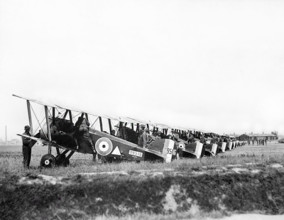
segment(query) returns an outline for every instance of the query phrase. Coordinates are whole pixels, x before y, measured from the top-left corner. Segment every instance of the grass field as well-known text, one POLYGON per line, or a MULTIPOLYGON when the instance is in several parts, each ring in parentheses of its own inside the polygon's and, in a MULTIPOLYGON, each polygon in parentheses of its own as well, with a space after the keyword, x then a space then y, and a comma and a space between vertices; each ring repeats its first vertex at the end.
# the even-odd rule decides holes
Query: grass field
POLYGON ((97 164, 92 161, 92 155, 74 154, 68 167, 57 167, 53 169, 39 169, 39 162, 42 155, 46 153, 46 148, 35 146, 32 155, 31 169, 26 170, 22 168, 21 146, 0 146, 0 213, 1 219, 95 219, 116 219, 120 218, 127 219, 183 219, 196 218, 200 219, 210 217, 217 218, 227 216, 236 213, 284 214, 284 190, 283 186, 284 178, 284 144, 272 143, 266 146, 243 146, 219 155, 200 159, 186 159, 175 161, 169 164, 144 162, 139 163, 127 162, 108 164, 97 164))
POLYGON ((99 164, 92 161, 92 155, 76 153, 71 158, 69 167, 58 167, 54 169, 40 169, 39 165, 42 155, 47 154, 47 148, 42 146, 36 145, 32 150, 31 169, 27 170, 22 168, 22 159, 21 146, 0 146, 0 172, 6 172, 17 175, 24 175, 27 173, 41 173, 49 175, 73 175, 77 173, 94 172, 126 171, 133 171, 141 169, 144 170, 150 170, 157 169, 161 170, 166 169, 178 169, 176 170, 199 167, 203 166, 237 164, 252 163, 260 163, 264 164, 269 163, 280 163, 284 162, 284 144, 272 143, 266 146, 243 146, 221 154, 215 157, 205 157, 199 160, 195 159, 186 159, 175 161, 169 164, 162 163, 140 162, 142 163, 126 162, 110 164, 99 164))

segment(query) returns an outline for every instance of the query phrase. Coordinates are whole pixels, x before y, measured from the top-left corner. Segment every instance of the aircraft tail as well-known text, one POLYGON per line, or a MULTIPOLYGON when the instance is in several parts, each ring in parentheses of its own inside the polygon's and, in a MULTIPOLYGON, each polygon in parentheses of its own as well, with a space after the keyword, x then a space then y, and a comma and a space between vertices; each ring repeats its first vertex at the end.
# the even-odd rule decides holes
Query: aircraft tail
POLYGON ((212 155, 215 156, 217 155, 217 149, 218 145, 217 144, 213 144, 212 147, 212 155))
POLYGON ((196 144, 195 153, 197 159, 201 158, 202 151, 203 147, 203 144, 201 142, 197 142, 196 144))
POLYGON ((232 142, 229 142, 229 150, 232 150, 232 142))
POLYGON ((222 142, 222 149, 221 147, 223 154, 226 150, 226 142, 222 142))
POLYGON ((172 159, 172 156, 175 142, 174 141, 169 139, 165 139, 163 150, 162 154, 166 163, 170 163, 172 159))
POLYGON ((164 161, 168 163, 171 162, 174 148, 175 143, 173 140, 167 139, 157 139, 149 144, 148 149, 150 150, 149 152, 154 154, 162 158, 163 158, 164 161))

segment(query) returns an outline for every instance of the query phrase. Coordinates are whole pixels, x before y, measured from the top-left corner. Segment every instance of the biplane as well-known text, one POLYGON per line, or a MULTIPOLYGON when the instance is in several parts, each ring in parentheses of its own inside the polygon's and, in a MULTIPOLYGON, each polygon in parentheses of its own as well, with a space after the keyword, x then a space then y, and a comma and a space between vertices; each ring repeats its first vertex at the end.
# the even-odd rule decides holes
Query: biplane
POLYGON ((227 151, 228 150, 232 150, 233 143, 231 139, 228 135, 223 135, 222 138, 223 138, 225 143, 226 143, 226 147, 225 150, 227 151))
MULTIPOLYGON (((177 144, 169 134, 169 129, 164 127, 162 128, 157 124, 153 123, 149 121, 143 121, 139 120, 138 122, 145 125, 148 132, 148 136, 147 140, 149 145, 153 145, 151 144, 156 142, 155 141, 162 139, 166 139, 173 140, 175 144, 174 145, 172 153, 172 160, 177 159, 177 154, 178 146, 177 144)), ((126 125, 128 121, 129 122, 132 122, 131 125, 132 131, 133 129, 133 120, 135 120, 137 123, 137 120, 128 117, 120 117, 122 121, 126 121, 126 125)))
POLYGON ((205 141, 204 146, 204 154, 207 156, 216 156, 218 152, 218 140, 215 134, 214 133, 204 132, 203 133, 205 141))
POLYGON ((240 141, 238 140, 237 139, 235 136, 229 136, 232 142, 232 149, 236 148, 236 147, 240 146, 240 141))
POLYGON ((221 135, 217 134, 213 134, 215 135, 215 138, 216 136, 218 140, 217 145, 217 154, 222 153, 224 153, 226 150, 226 145, 227 145, 225 141, 224 140, 221 135))
POLYGON ((156 127, 164 129, 162 130, 170 131, 169 134, 174 141, 175 139, 175 141, 177 145, 177 158, 194 158, 198 159, 202 157, 204 149, 203 145, 198 138, 196 138, 195 134, 192 129, 187 129, 179 127, 174 127, 174 128, 170 126, 162 124, 157 124, 156 127))
POLYGON ((41 159, 40 165, 44 167, 52 167, 56 165, 62 165, 66 166, 70 163, 70 159, 75 152, 89 154, 97 155, 105 161, 119 161, 123 160, 134 161, 158 161, 171 162, 175 141, 166 138, 153 140, 144 147, 138 146, 138 136, 141 131, 139 125, 145 123, 141 121, 129 118, 115 117, 99 114, 95 114, 85 111, 44 102, 37 100, 16 95, 12 95, 18 98, 26 100, 29 123, 31 130, 31 136, 19 134, 19 136, 31 139, 31 147, 37 142, 47 147, 47 154, 43 155, 41 159), (40 121, 33 107, 34 104, 39 105, 44 112, 44 119, 40 121), (34 118, 37 120, 38 128, 34 130, 34 118), (53 155, 52 149, 56 149, 56 156, 53 155), (117 126, 112 126, 115 121, 117 126))

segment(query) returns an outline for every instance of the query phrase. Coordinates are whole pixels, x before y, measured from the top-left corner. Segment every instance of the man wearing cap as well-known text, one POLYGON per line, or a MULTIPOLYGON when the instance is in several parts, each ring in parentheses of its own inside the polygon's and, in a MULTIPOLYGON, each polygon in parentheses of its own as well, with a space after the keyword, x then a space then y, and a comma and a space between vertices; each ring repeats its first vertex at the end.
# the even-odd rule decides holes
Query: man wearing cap
MULTIPOLYGON (((29 168, 31 157, 31 148, 30 143, 31 145, 31 139, 24 137, 22 137, 23 147, 22 145, 23 158, 23 162, 24 168, 29 168)), ((25 132, 24 131, 23 135, 30 136, 31 136, 30 131, 30 126, 26 125, 24 128, 25 132)))
POLYGON ((146 130, 145 129, 145 125, 142 124, 140 127, 138 139, 138 146, 145 148, 147 144, 148 140, 148 135, 146 130))
POLYGON ((93 153, 93 158, 94 162, 96 160, 96 156, 97 152, 96 153, 95 146, 93 144, 92 140, 90 136, 89 130, 90 128, 89 129, 90 123, 84 118, 83 118, 80 125, 79 126, 79 142, 84 141, 82 142, 86 142, 89 146, 91 146, 93 153))

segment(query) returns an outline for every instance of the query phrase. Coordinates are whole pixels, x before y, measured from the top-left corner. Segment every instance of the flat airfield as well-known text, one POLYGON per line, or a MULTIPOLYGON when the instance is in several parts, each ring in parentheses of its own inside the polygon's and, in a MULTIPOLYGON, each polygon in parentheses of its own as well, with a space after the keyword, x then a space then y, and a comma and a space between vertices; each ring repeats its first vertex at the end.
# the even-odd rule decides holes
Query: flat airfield
POLYGON ((139 163, 129 162, 106 164, 99 164, 92 161, 92 155, 87 155, 75 153, 71 159, 69 167, 57 167, 53 169, 41 169, 39 165, 40 157, 47 153, 47 148, 36 144, 32 152, 31 168, 27 170, 22 168, 22 161, 21 146, 0 146, 0 170, 1 174, 0 181, 0 215, 7 219, 19 218, 24 219, 85 219, 116 219, 120 218, 137 219, 160 219, 219 218, 241 213, 254 213, 270 215, 284 215, 284 145, 274 142, 264 146, 247 145, 219 154, 215 157, 205 157, 199 160, 195 159, 181 159, 168 164, 144 162, 139 163))

